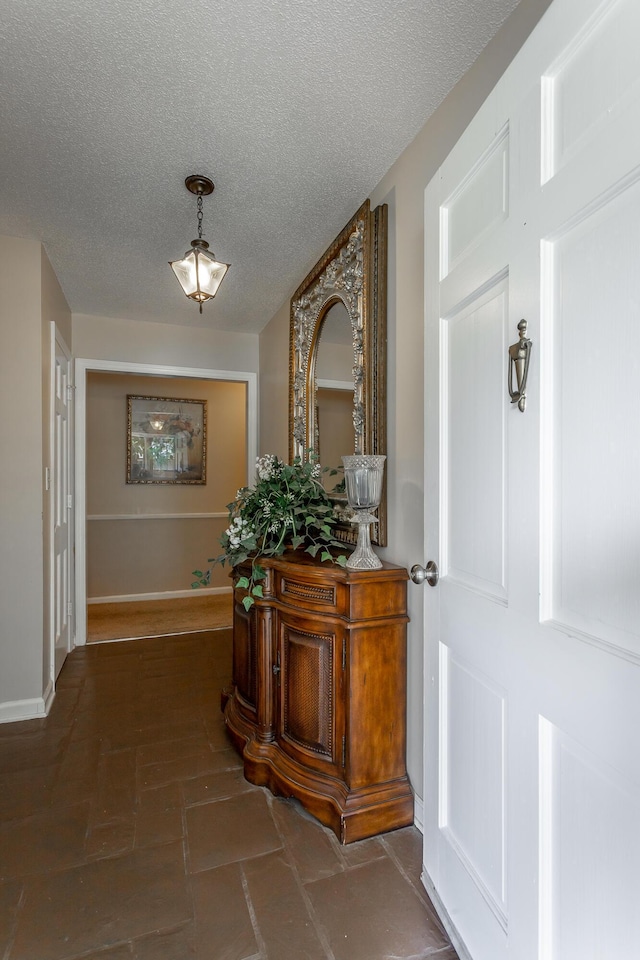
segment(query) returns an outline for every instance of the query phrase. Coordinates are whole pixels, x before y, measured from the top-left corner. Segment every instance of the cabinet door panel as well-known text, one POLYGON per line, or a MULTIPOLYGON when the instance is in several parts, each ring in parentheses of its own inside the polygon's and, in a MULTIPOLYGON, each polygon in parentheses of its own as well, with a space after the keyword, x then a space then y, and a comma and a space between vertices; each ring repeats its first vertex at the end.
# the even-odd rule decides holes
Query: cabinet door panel
POLYGON ((279 743, 289 755, 308 766, 326 771, 329 766, 338 775, 342 765, 344 714, 342 707, 342 629, 334 623, 310 622, 282 616, 280 622, 279 724, 279 743))
POLYGON ((257 705, 257 645, 256 612, 254 606, 247 612, 241 603, 235 602, 233 657, 233 680, 237 694, 243 706, 251 708, 252 713, 256 711, 257 705))

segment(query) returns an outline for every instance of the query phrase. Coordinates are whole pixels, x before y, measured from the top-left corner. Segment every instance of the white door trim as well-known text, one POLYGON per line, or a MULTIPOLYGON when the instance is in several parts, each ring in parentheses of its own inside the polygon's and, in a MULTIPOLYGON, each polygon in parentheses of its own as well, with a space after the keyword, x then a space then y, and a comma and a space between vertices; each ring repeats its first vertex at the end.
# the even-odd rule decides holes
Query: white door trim
POLYGON ((86 393, 88 372, 109 372, 178 378, 203 379, 245 382, 247 386, 247 484, 252 476, 258 449, 257 405, 258 389, 258 376, 256 372, 220 370, 152 364, 124 361, 75 358, 75 452, 76 541, 75 546, 76 598, 75 646, 85 645, 87 632, 86 509, 86 393))
MULTIPOLYGON (((55 322, 50 321, 50 332, 49 447, 47 474, 49 501, 49 603, 49 639, 50 649, 49 678, 52 692, 57 678, 56 656, 55 561, 55 512, 54 497, 56 492, 55 487, 59 480, 54 467, 56 457, 54 451, 56 436, 56 355, 58 347, 67 360, 69 377, 68 384, 72 395, 74 382, 72 353, 55 322)), ((68 572, 68 591, 64 602, 71 603, 71 609, 75 615, 74 578, 74 542, 75 512, 72 506, 68 512, 68 555, 70 568, 68 572)), ((75 457, 73 420, 74 414, 73 403, 68 402, 70 420, 67 457, 68 457, 69 483, 73 482, 75 457)), ((73 648, 74 622, 72 618, 67 651, 73 648)), ((73 498, 73 485, 70 491, 73 498)))

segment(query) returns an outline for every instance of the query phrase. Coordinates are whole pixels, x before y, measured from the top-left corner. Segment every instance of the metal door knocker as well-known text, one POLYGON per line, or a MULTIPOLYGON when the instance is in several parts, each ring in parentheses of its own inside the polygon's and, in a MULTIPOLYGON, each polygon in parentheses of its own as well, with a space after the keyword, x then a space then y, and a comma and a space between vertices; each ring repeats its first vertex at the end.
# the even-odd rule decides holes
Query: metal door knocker
POLYGON ((527 321, 523 319, 518 323, 519 341, 508 348, 509 360, 508 389, 512 403, 517 403, 519 410, 524 413, 526 402, 526 390, 532 342, 526 337, 527 321), (515 367, 517 390, 513 390, 513 373, 515 367))

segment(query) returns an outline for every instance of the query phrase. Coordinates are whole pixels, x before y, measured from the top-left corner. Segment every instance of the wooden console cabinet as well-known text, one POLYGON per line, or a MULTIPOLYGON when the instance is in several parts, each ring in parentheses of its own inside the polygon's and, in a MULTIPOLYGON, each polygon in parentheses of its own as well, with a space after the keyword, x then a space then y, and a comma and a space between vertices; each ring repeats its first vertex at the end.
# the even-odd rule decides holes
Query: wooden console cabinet
MULTIPOLYGON (((386 563, 377 571, 349 571, 329 562, 320 563, 305 553, 291 553, 262 563, 267 572, 262 597, 246 612, 241 602, 246 593, 236 586, 234 600, 233 689, 224 699, 227 727, 244 760, 244 772, 248 781, 268 787, 277 795, 295 797, 345 844, 413 823, 413 797, 406 773, 406 569, 386 563)), ((234 569, 234 584, 248 568, 234 569)))

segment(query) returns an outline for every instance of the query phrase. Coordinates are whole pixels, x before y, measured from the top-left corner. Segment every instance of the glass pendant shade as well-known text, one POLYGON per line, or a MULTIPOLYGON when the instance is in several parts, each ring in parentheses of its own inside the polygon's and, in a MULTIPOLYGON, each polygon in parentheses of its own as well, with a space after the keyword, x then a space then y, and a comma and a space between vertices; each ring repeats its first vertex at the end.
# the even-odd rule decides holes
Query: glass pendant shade
POLYGON ((214 297, 230 265, 218 262, 213 254, 208 251, 208 243, 200 239, 192 241, 192 249, 186 252, 183 259, 169 262, 186 296, 200 304, 214 297))

